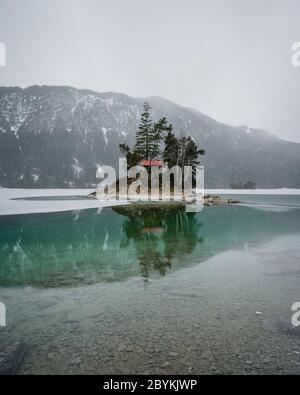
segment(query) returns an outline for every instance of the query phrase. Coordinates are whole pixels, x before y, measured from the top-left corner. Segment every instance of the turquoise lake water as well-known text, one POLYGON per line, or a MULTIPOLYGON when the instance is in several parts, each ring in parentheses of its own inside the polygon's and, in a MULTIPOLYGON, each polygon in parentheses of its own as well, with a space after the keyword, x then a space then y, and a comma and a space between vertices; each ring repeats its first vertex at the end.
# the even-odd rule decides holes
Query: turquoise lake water
MULTIPOLYGON (((203 261, 218 253, 233 249, 244 249, 246 245, 255 245, 264 243, 282 235, 300 232, 300 210, 290 210, 290 206, 295 207, 297 199, 284 197, 273 201, 271 209, 259 210, 255 207, 225 206, 207 208, 197 214, 186 213, 182 210, 172 212, 167 215, 157 214, 155 209, 146 216, 131 218, 119 214, 113 209, 107 208, 100 211, 93 209, 70 212, 8 216, 0 217, 0 286, 20 286, 33 285, 39 287, 59 287, 125 280, 131 277, 139 276, 145 281, 167 275, 172 272, 203 261), (279 207, 279 212, 274 212, 279 207)), ((268 197, 253 198, 249 196, 242 198, 246 202, 255 202, 259 207, 268 197)))
POLYGON ((291 305, 300 300, 300 196, 254 196, 240 196, 243 205, 205 207, 203 211, 193 214, 178 210, 163 214, 154 210, 135 217, 119 214, 117 208, 94 209, 58 213, 0 216, 0 301, 7 305, 7 327, 0 329, 0 344, 5 350, 19 342, 26 345, 26 353, 18 373, 254 373, 300 373, 300 334, 298 328, 291 327, 291 305))

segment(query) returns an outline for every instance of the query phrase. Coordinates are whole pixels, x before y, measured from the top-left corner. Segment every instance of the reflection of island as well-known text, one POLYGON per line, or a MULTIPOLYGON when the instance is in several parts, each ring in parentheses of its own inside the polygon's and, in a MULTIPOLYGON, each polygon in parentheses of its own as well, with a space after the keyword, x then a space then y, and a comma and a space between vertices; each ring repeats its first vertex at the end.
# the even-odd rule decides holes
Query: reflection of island
POLYGON ((140 204, 137 211, 124 206, 115 206, 113 210, 127 217, 122 226, 123 230, 123 235, 120 245, 121 248, 127 248, 132 240, 135 247, 143 278, 147 283, 151 269, 154 270, 162 275, 166 275, 167 270, 171 268, 172 260, 176 259, 181 261, 185 255, 189 254, 193 251, 197 244, 204 240, 198 236, 199 229, 202 225, 198 220, 194 213, 186 213, 183 207, 166 208, 152 208, 148 206, 145 210, 140 204))
POLYGON ((282 236, 300 233, 300 210, 286 208, 280 211, 256 210, 252 207, 240 206, 222 206, 206 207, 201 213, 186 213, 172 202, 172 208, 164 206, 163 212, 154 210, 148 203, 149 211, 142 209, 140 204, 129 205, 130 209, 125 211, 120 207, 108 208, 101 211, 94 209, 77 212, 66 212, 12 216, 0 216, 0 286, 20 286, 59 287, 84 285, 102 282, 116 282, 139 276, 142 272, 145 279, 155 274, 164 273, 168 274, 170 265, 174 271, 202 262, 215 255, 233 249, 243 249, 248 246, 263 244, 282 236), (200 244, 202 236, 206 242, 200 244))

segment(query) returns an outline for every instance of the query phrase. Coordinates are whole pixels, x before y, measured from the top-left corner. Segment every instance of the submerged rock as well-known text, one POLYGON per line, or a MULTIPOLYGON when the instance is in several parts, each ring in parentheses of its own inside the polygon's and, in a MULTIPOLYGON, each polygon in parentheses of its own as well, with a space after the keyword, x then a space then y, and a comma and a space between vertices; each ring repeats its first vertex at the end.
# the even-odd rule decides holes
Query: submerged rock
POLYGON ((13 375, 17 374, 22 363, 28 351, 29 347, 28 345, 22 342, 17 342, 7 346, 1 350, 0 363, 0 375, 13 375))

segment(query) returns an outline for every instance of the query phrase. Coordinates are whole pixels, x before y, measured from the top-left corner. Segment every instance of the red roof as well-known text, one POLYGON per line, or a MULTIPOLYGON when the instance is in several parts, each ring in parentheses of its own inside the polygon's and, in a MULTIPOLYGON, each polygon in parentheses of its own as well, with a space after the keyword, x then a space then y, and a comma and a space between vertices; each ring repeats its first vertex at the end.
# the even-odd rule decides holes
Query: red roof
POLYGON ((141 166, 164 166, 164 161, 162 160, 141 160, 140 163, 141 166))

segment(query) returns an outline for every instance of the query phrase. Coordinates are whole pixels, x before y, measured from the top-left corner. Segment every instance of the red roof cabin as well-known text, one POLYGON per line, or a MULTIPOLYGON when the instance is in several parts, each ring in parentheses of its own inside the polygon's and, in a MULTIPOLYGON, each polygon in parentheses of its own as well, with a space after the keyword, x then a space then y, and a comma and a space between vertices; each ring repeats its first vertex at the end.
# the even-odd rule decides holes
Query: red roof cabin
POLYGON ((149 167, 155 166, 158 167, 164 167, 168 164, 162 160, 141 160, 139 164, 142 166, 149 167))

